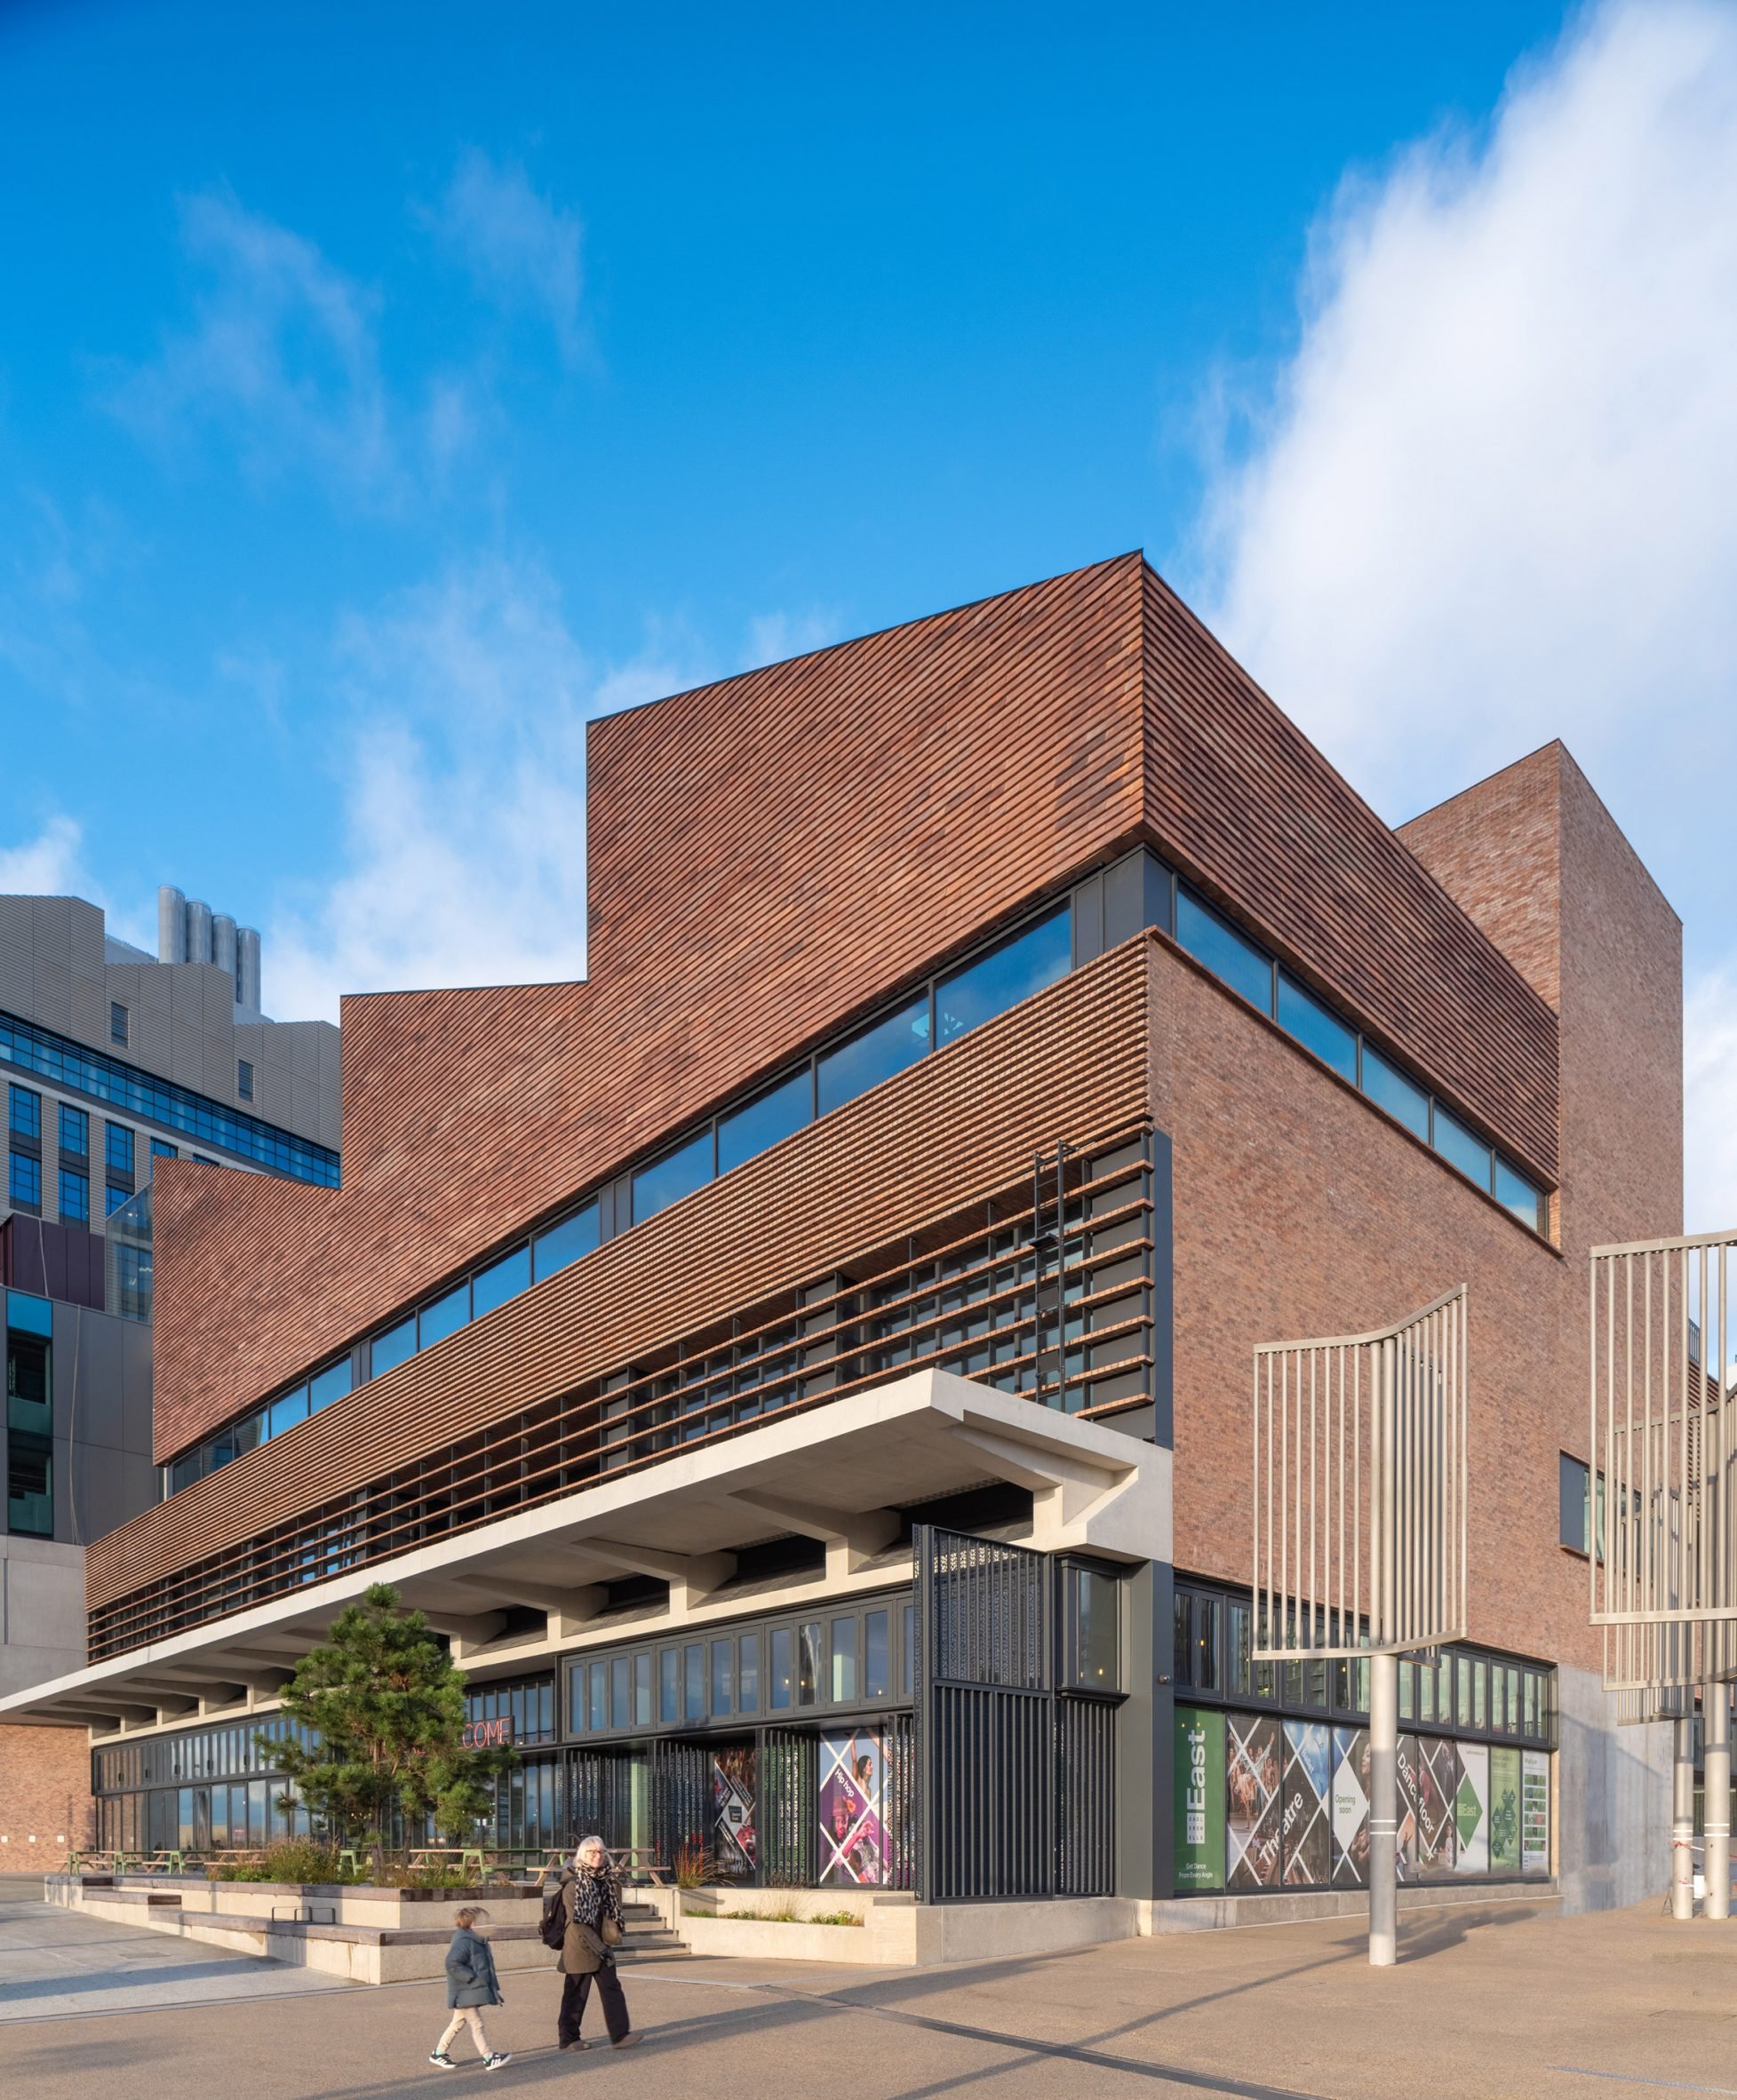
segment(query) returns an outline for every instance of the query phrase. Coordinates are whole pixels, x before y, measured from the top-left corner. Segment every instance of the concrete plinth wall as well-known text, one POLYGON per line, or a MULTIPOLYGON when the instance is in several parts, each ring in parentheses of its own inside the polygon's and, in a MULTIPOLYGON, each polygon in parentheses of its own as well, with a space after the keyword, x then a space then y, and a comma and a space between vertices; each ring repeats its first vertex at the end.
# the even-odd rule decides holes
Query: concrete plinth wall
POLYGON ((88 1843, 91 1816, 89 1747, 84 1730, 9 1725, 0 1727, 0 1872, 51 1872, 65 1867, 68 1852, 88 1843))
POLYGON ((1558 1870, 1565 1913, 1620 1908, 1663 1892, 1669 1881, 1671 1806, 1671 1730, 1668 1722, 1619 1728, 1598 1674, 1562 1665, 1558 1669, 1559 1747, 1557 1782, 1558 1870))

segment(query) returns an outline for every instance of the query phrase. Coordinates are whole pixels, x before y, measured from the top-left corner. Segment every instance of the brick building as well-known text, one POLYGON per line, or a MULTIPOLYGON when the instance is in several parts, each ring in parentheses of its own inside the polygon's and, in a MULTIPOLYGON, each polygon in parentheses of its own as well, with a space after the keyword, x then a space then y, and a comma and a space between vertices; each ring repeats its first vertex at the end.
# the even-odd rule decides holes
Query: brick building
POLYGON ((1252 1663, 1247 1379, 1253 1342, 1378 1326, 1465 1284, 1472 1361, 1470 1638, 1400 1672, 1408 1876, 1478 1881, 1555 1875, 1573 1905, 1622 1901, 1656 1879, 1662 1781, 1650 1734, 1610 1724, 1585 1609, 1586 1249, 1681 1224, 1679 926, 1566 752, 1554 744, 1395 832, 1383 824, 1143 562, 1130 556, 610 718, 590 733, 590 971, 585 983, 355 998, 345 1004, 343 1187, 159 1173, 156 1449, 175 1491, 91 1550, 88 1664, 0 1710, 89 1728, 101 1835, 116 1845, 247 1841, 289 1817, 249 1746, 292 1661, 367 1582, 388 1578, 452 1639, 478 1717, 506 1726, 522 1753, 492 1836, 529 1850, 589 1829, 743 1880, 1088 1905, 1066 1932, 1133 1929, 1171 1897, 1354 1885, 1361 1874, 1362 1666, 1252 1663))

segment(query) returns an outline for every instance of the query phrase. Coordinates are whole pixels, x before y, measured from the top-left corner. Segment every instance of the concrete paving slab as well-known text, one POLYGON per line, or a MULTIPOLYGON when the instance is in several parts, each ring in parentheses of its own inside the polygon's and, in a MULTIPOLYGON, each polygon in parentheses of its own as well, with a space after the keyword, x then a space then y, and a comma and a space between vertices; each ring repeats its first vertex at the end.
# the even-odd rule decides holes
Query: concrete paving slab
POLYGON ((256 2001, 290 1993, 348 1992, 361 1987, 302 1969, 168 1937, 142 1929, 111 1924, 48 1905, 41 1900, 39 1881, 33 1901, 27 1886, 0 1888, 0 2024, 196 2005, 242 1999, 256 2001))

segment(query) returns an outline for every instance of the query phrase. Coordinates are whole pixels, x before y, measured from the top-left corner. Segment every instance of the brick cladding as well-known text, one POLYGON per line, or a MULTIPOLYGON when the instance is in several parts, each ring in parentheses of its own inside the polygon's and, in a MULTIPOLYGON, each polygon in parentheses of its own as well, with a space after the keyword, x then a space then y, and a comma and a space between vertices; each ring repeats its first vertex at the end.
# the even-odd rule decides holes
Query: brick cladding
POLYGON ((65 1865, 68 1850, 89 1843, 91 1836, 90 1754, 84 1730, 0 1725, 0 1873, 42 1871, 65 1865))
POLYGON ((1591 1245, 1677 1230, 1681 1213, 1681 995, 1679 927, 1568 754, 1555 745, 1411 827, 1425 861, 1542 985, 1558 986, 1562 1005, 1560 1253, 1509 1221, 1495 1206, 1179 956, 1164 952, 1154 985, 1154 1108, 1175 1142, 1176 1362, 1175 1514, 1177 1566, 1246 1582, 1251 1549, 1246 1425, 1251 1343, 1382 1325, 1463 1281, 1470 1286, 1472 1486, 1469 1606, 1473 1639, 1595 1669, 1601 1655, 1587 1624, 1586 1563, 1558 1545, 1558 1452, 1585 1456, 1587 1250, 1591 1245))
POLYGON ((1554 1018, 1522 979, 1133 555, 609 719, 589 737, 591 982, 356 998, 344 1002, 344 1189, 336 1194, 165 1162, 157 1186, 156 1445, 164 1459, 586 1187, 1052 887, 1144 835, 1230 901, 1548 1178, 1554 1151, 1554 1018))
POLYGON ((154 1578, 251 1539, 270 1524, 378 1478, 391 1468, 576 1388, 797 1281, 851 1266, 851 1259, 1029 1176, 1033 1150, 1063 1132, 1077 1143, 1112 1137, 1141 1123, 1147 1102, 1147 943, 1135 940, 955 1042, 331 1406, 92 1543, 86 1555, 87 1603, 94 1611, 154 1578))
POLYGON ((1146 805, 1151 831, 1204 887, 1267 933, 1284 956, 1358 1016, 1549 1183, 1556 1179, 1556 1030, 1547 1003, 1517 982, 1514 964, 1464 911, 1453 910, 1411 853, 1153 573, 1143 575, 1146 805))

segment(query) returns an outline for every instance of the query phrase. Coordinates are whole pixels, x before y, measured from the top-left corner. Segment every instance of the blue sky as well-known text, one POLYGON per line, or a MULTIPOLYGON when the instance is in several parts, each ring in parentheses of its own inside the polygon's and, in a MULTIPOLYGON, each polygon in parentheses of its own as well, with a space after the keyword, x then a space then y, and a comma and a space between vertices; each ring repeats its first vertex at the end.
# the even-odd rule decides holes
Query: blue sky
MULTIPOLYGON (((1716 0, 1595 8, 1462 4, 1037 9, 166 8, 63 3, 0 13, 0 879, 82 888, 139 933, 165 879, 265 928, 267 1007, 325 1011, 340 989, 570 971, 581 964, 580 752, 588 713, 1142 545, 1393 820, 1559 732, 1586 764, 1689 922, 1706 1141, 1717 1146, 1737 1030, 1730 876, 1679 822, 1683 780, 1730 750, 1737 251, 1737 16, 1716 0)), ((1737 1139, 1714 1177, 1737 1202, 1737 1139)))

